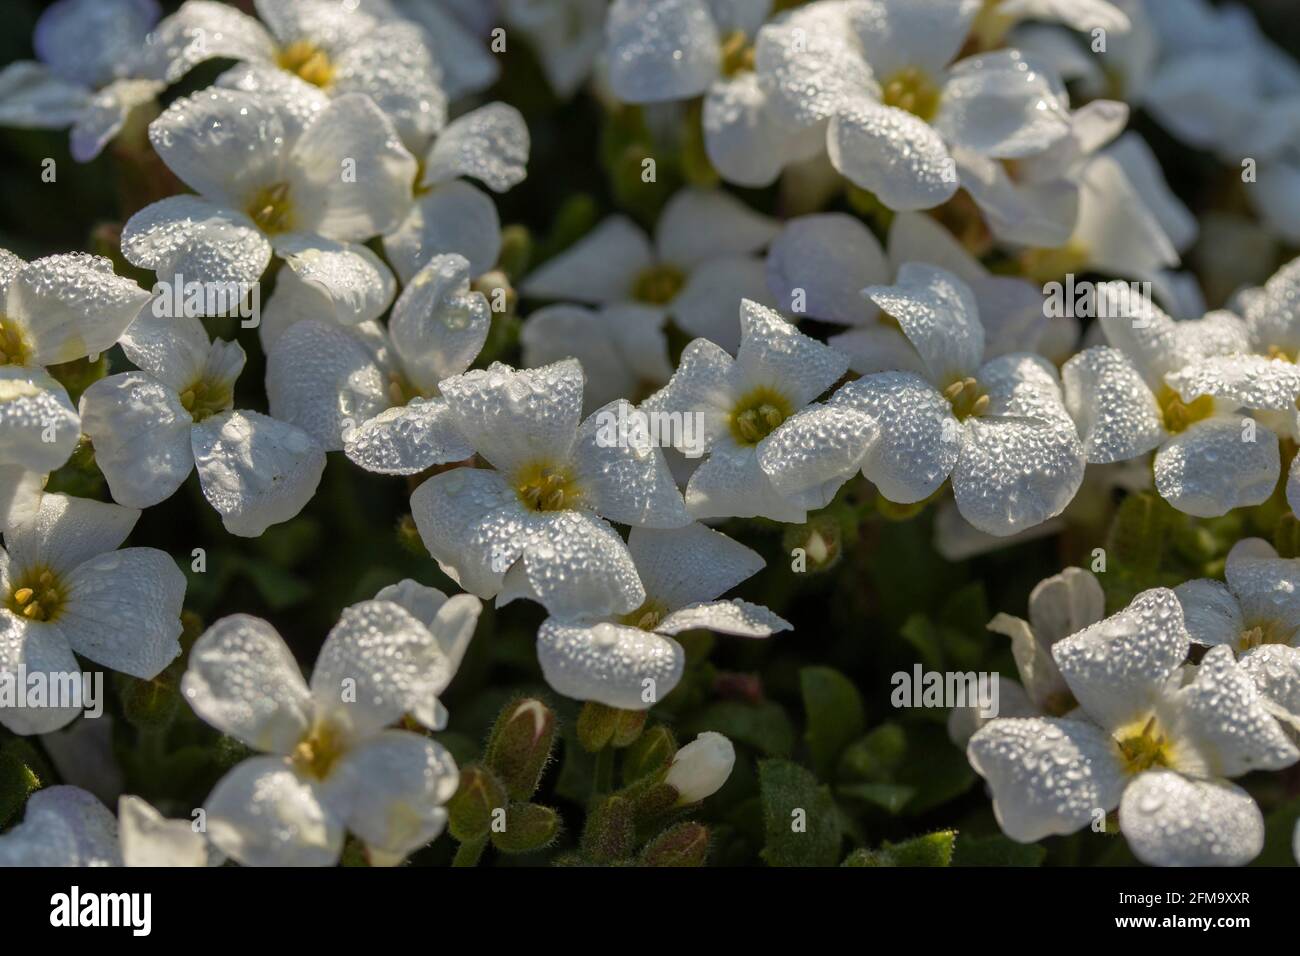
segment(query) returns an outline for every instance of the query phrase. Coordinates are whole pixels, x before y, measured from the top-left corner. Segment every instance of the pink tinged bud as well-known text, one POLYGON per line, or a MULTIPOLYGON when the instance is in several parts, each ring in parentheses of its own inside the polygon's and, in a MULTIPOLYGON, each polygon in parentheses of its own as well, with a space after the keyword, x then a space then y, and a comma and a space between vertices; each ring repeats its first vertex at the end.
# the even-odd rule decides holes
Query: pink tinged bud
POLYGON ((735 752, 731 741, 720 733, 706 731, 678 751, 664 781, 679 792, 679 804, 696 803, 710 796, 722 787, 730 775, 735 762, 735 752))

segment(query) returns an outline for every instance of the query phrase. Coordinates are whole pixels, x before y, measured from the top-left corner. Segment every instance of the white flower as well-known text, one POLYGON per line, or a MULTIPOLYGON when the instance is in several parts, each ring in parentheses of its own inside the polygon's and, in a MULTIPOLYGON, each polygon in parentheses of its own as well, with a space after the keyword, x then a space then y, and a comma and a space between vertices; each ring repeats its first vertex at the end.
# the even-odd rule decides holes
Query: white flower
MULTIPOLYGON (((1084 183, 1084 173, 1095 153, 1122 132, 1130 115, 1126 104, 1108 100, 1096 100, 1068 115, 1069 133, 1041 153, 1006 163, 966 150, 957 150, 957 161, 962 185, 976 202, 994 236, 1004 242, 1052 248, 1068 243, 1081 215, 1082 192, 1087 188, 1097 189, 1096 183, 1084 183)), ((1111 207, 1122 213, 1117 203, 1111 207)))
POLYGON ((861 466, 863 473, 890 502, 915 503, 931 497, 950 477, 958 509, 971 526, 992 535, 1008 536, 1052 518, 1067 506, 1082 481, 1085 463, 1078 435, 1062 400, 1055 369, 1041 357, 1023 353, 1005 354, 982 364, 986 339, 974 297, 967 286, 946 270, 914 263, 902 266, 896 286, 870 288, 867 293, 881 309, 893 317, 924 362, 924 372, 896 371, 868 375, 841 388, 829 401, 830 406, 860 409, 879 423, 881 435, 861 466))
POLYGON ((1185 582, 1174 589, 1182 607, 1189 636, 1194 643, 1212 647, 1224 645, 1237 655, 1240 667, 1254 680, 1265 707, 1286 726, 1300 730, 1300 560, 1279 558, 1274 548, 1262 539, 1252 538, 1236 542, 1228 556, 1225 570, 1226 584, 1208 578, 1185 582))
POLYGON ((567 100, 573 96, 591 73, 605 40, 605 18, 608 7, 606 0, 504 0, 501 6, 504 22, 527 39, 552 89, 559 98, 567 100))
POLYGON ((196 712, 213 726, 267 755, 248 759, 227 773, 206 800, 209 837, 218 848, 244 865, 321 866, 337 863, 346 829, 365 843, 372 865, 393 865, 440 834, 448 816, 443 806, 456 790, 459 772, 447 750, 421 734, 387 728, 408 713, 429 728, 442 728, 446 717, 436 698, 449 683, 472 635, 482 605, 468 594, 449 598, 433 588, 406 581, 380 591, 376 598, 347 608, 321 648, 308 689, 288 647, 269 623, 243 614, 220 619, 197 640, 181 683, 184 695, 196 712))
POLYGON ((423 38, 435 63, 443 72, 442 85, 448 99, 453 101, 491 86, 500 74, 497 57, 488 51, 479 36, 494 22, 492 6, 463 0, 361 0, 359 8, 378 18, 398 17, 413 21, 423 29, 423 38))
POLYGON ((1040 21, 1058 23, 1084 33, 1100 30, 1105 34, 1123 34, 1128 32, 1131 25, 1129 16, 1115 4, 1104 0, 992 0, 983 4, 973 28, 974 34, 985 48, 996 47, 1004 38, 1008 31, 1024 21, 1040 21))
POLYGON ((1067 406, 1077 422, 1089 463, 1121 462, 1156 449, 1155 480, 1159 493, 1179 510, 1200 517, 1220 516, 1233 508, 1263 503, 1274 490, 1280 469, 1277 435, 1233 413, 1240 409, 1292 409, 1300 392, 1300 373, 1292 362, 1249 354, 1245 324, 1229 312, 1212 313, 1200 320, 1176 322, 1125 283, 1102 284, 1097 290, 1099 324, 1111 345, 1091 347, 1068 361, 1062 371, 1067 406))
POLYGON ((71 128, 71 154, 77 162, 89 162, 122 130, 135 111, 149 107, 166 84, 142 77, 141 59, 146 35, 161 13, 155 0, 59 0, 46 9, 37 22, 34 43, 38 61, 15 61, 0 71, 0 125, 44 129, 71 128))
POLYGON ((972 56, 948 66, 966 42, 981 0, 823 0, 800 8, 758 32, 757 68, 768 88, 768 106, 791 124, 825 132, 826 149, 835 168, 854 184, 875 194, 887 207, 897 210, 928 209, 948 201, 960 187, 954 150, 996 160, 1018 160, 1041 153, 1069 135, 1071 128, 1064 86, 1015 49, 972 56))
POLYGON ((469 291, 468 263, 461 256, 437 256, 412 279, 398 299, 386 329, 369 320, 345 329, 334 322, 304 319, 279 332, 268 351, 266 388, 272 414, 305 430, 327 450, 343 449, 354 462, 369 470, 386 474, 416 474, 436 464, 468 458, 474 450, 458 432, 439 390, 443 380, 467 370, 483 346, 491 324, 490 308, 483 294, 469 291))
MULTIPOLYGON (((1034 247, 1021 253, 1021 263, 1026 275, 1045 283, 1064 278, 1068 272, 1079 275, 1089 272, 1123 275, 1160 283, 1165 296, 1163 272, 1180 264, 1179 252, 1146 197, 1160 197, 1149 179, 1142 179, 1142 192, 1130 178, 1121 157, 1132 163, 1132 155, 1118 156, 1103 152, 1088 159, 1079 170, 1077 194, 1072 197, 1078 213, 1065 221, 1073 230, 1053 248, 1045 240, 1061 237, 1041 234, 1027 237, 1034 247)), ((976 194, 983 188, 970 176, 962 181, 976 194)), ((983 205, 986 212, 997 202, 990 193, 983 205)), ((985 183, 992 192, 998 185, 985 183)))
MULTIPOLYGON (((517 371, 499 363, 443 381, 440 387, 455 426, 491 469, 459 468, 430 477, 411 496, 411 511, 423 542, 442 569, 468 591, 503 604, 519 596, 537 600, 558 618, 628 614, 646 599, 625 542, 606 520, 653 528, 678 528, 691 522, 660 450, 645 440, 605 441, 601 412, 581 421, 583 371, 574 359, 538 369, 517 371)), ((625 403, 614 403, 601 411, 616 415, 625 403)))
POLYGON ((538 367, 572 356, 580 361, 586 374, 584 412, 589 413, 619 398, 639 402, 667 382, 672 374, 666 329, 667 315, 661 310, 648 305, 624 303, 611 305, 594 310, 579 306, 562 304, 545 307, 533 313, 522 326, 521 335, 524 367, 538 367))
POLYGON ((756 552, 698 523, 671 530, 631 529, 627 545, 645 590, 645 600, 637 609, 615 618, 563 620, 548 617, 538 632, 538 656, 545 679, 559 693, 578 700, 592 700, 618 709, 643 710, 664 699, 675 688, 682 674, 686 654, 672 636, 698 628, 744 637, 761 638, 792 626, 766 608, 739 600, 719 600, 720 596, 760 570, 764 562, 756 552))
POLYGON ((728 779, 735 763, 735 751, 731 741, 723 735, 712 731, 707 731, 698 735, 696 739, 679 750, 673 759, 664 782, 673 787, 679 792, 678 803, 684 805, 701 801, 719 790, 728 779))
MULTIPOLYGON (((45 494, 35 518, 7 531, 0 555, 0 671, 53 675, 82 673, 74 653, 113 670, 146 679, 154 677, 179 654, 180 616, 186 580, 169 555, 152 548, 117 549, 129 534, 141 513, 121 506, 56 494, 45 494)), ((65 725, 78 715, 74 708, 0 708, 0 724, 19 734, 45 733, 65 725)))
POLYGON ((734 349, 740 332, 734 318, 736 302, 743 297, 774 306, 766 286, 762 260, 755 255, 777 234, 776 222, 756 213, 728 194, 713 190, 685 189, 676 194, 665 208, 658 223, 653 245, 643 231, 625 216, 611 216, 575 244, 531 273, 519 287, 524 296, 546 299, 562 299, 607 306, 637 304, 660 311, 691 335, 707 338, 726 348, 734 349))
POLYGON ((1029 597, 1029 621, 1003 613, 996 615, 987 628, 1010 638, 1020 683, 1004 678, 999 680, 999 713, 988 719, 975 706, 953 708, 948 720, 949 736, 963 747, 972 734, 992 719, 1016 717, 1065 716, 1077 705, 1052 656, 1052 649, 1060 641, 1102 620, 1105 613, 1105 596, 1093 573, 1076 567, 1071 567, 1036 584, 1029 597))
POLYGON ((23 821, 0 836, 0 867, 20 866, 53 867, 125 866, 144 867, 198 867, 220 864, 222 858, 188 820, 165 820, 158 811, 140 797, 125 795, 118 800, 118 819, 93 795, 80 787, 61 785, 38 790, 27 802, 23 821))
POLYGON ((144 59, 149 76, 173 84, 195 66, 212 58, 242 61, 235 74, 259 88, 290 83, 311 87, 332 98, 363 94, 390 118, 404 143, 415 150, 442 127, 446 116, 446 97, 441 84, 441 71, 425 43, 425 30, 403 19, 381 19, 357 9, 358 5, 328 0, 255 0, 261 22, 224 3, 190 0, 162 21, 150 37, 144 59))
POLYGON ((408 211, 417 163, 398 140, 390 123, 367 96, 351 93, 326 102, 305 117, 294 113, 283 98, 215 87, 174 102, 149 127, 150 142, 166 164, 199 195, 174 195, 151 205, 132 216, 122 231, 122 254, 136 266, 155 270, 161 280, 252 285, 268 265, 273 247, 291 255, 319 237, 354 243, 391 230, 408 211))
POLYGON ((108 259, 86 254, 55 255, 26 263, 6 250, 0 250, 0 467, 11 466, 43 474, 61 467, 77 446, 80 430, 78 416, 63 386, 45 371, 44 367, 96 355, 111 348, 149 300, 149 294, 130 280, 115 275, 108 259))
POLYGON ((1213 647, 1196 667, 1183 670, 1190 643, 1177 597, 1168 588, 1145 591, 1125 610, 1055 645, 1052 656, 1080 707, 1071 718, 999 719, 974 734, 966 750, 971 763, 993 790, 995 816, 1006 834, 1019 842, 1031 842, 1053 834, 1073 833, 1118 806, 1120 828, 1137 858, 1150 865, 1242 865, 1255 857, 1263 846, 1264 827, 1261 813, 1247 792, 1225 780, 1258 769, 1277 770, 1295 763, 1300 754, 1266 710, 1253 682, 1226 647, 1213 647))
POLYGON ((414 203, 396 229, 384 235, 383 249, 401 280, 406 282, 436 255, 454 253, 465 256, 475 277, 488 272, 497 262, 501 244, 499 217, 492 199, 464 179, 468 177, 479 180, 495 192, 503 193, 525 179, 531 140, 523 116, 512 106, 497 101, 462 115, 446 126, 424 153, 416 183, 414 203))
POLYGON ((689 343, 670 382, 641 406, 651 414, 688 417, 699 423, 700 437, 692 444, 681 440, 685 430, 673 434, 676 448, 697 456, 702 448, 707 457, 691 475, 684 497, 693 518, 764 516, 778 521, 803 522, 808 510, 824 507, 860 464, 879 431, 872 417, 844 404, 814 402, 847 371, 848 357, 802 334, 775 312, 747 299, 740 306, 741 343, 735 358, 706 338, 689 343))
POLYGON ((759 188, 773 182, 788 163, 808 158, 821 150, 821 139, 769 108, 769 85, 755 68, 755 35, 772 5, 766 0, 614 0, 606 23, 609 84, 615 96, 628 103, 656 103, 705 96, 702 116, 705 145, 711 163, 726 181, 759 188))
POLYGON ((851 369, 860 374, 896 370, 924 372, 923 360, 894 321, 865 295, 867 287, 890 284, 909 261, 942 267, 965 282, 974 294, 985 329, 985 359, 1015 351, 1032 350, 1047 332, 1041 291, 1031 283, 1013 277, 993 276, 938 223, 923 213, 902 213, 895 215, 889 229, 886 254, 872 232, 859 220, 842 212, 801 216, 788 221, 769 249, 766 265, 768 287, 784 311, 852 328, 828 339, 828 344, 849 356, 851 369))
POLYGON ((268 526, 294 518, 314 494, 325 466, 325 452, 304 430, 259 413, 233 410, 234 386, 246 359, 239 344, 209 340, 200 320, 190 317, 162 318, 146 313, 137 318, 121 339, 123 350, 140 371, 121 373, 94 382, 82 395, 80 405, 82 428, 94 445, 96 461, 116 502, 134 508, 146 508, 169 498, 196 467, 204 495, 218 511, 227 530, 239 536, 258 537, 268 526))

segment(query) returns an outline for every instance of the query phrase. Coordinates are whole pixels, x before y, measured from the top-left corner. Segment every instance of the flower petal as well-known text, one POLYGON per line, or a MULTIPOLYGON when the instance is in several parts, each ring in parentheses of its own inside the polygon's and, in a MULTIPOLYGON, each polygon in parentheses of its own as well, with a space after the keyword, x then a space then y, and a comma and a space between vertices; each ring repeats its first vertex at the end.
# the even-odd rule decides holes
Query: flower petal
POLYGON ((1214 780, 1193 780, 1168 770, 1153 770, 1142 774, 1126 789, 1119 808, 1120 828, 1134 853, 1143 863, 1153 866, 1241 866, 1255 858, 1263 847, 1265 834, 1262 813, 1248 793, 1236 785, 1214 780))
POLYGON ((43 566, 55 571, 66 573, 92 558, 117 549, 130 533, 140 515, 140 511, 86 498, 73 497, 62 494, 44 494, 41 500, 39 511, 31 521, 9 531, 6 537, 6 544, 16 566, 24 568, 43 566))
POLYGON ((1119 805, 1127 780, 1120 765, 1118 749, 1106 733, 1093 724, 1077 720, 1027 718, 1008 718, 991 721, 973 735, 966 748, 972 767, 985 779, 993 793, 993 811, 1003 832, 1018 842, 1027 843, 1080 830, 1092 821, 1096 811, 1108 811, 1119 805))
POLYGON ((893 286, 869 288, 863 291, 884 311, 894 317, 925 362, 934 383, 944 387, 951 381, 974 374, 982 361, 984 349, 984 331, 979 319, 978 306, 970 287, 946 270, 920 263, 909 263, 902 267, 893 286))
POLYGON ((460 777, 450 753, 438 743, 413 733, 392 729, 379 734, 345 755, 331 774, 324 788, 324 798, 339 811, 349 831, 365 843, 371 865, 397 865, 409 854, 439 836, 447 822, 447 812, 443 805, 455 794, 460 777))
POLYGON ((682 528, 666 530, 633 528, 629 535, 628 546, 649 599, 673 611, 690 605, 712 601, 761 570, 765 563, 758 553, 721 533, 697 522, 682 528))
POLYGON ((958 177, 955 164, 939 134, 920 118, 900 109, 882 105, 865 97, 858 97, 834 115, 828 130, 828 153, 834 167, 854 184, 872 193, 889 209, 899 211, 935 208, 950 199, 958 191, 958 177))
POLYGON ((381 474, 416 475, 434 465, 469 458, 475 451, 455 427, 445 401, 438 399, 416 399, 406 405, 389 408, 345 434, 344 450, 349 459, 367 470, 381 474))
POLYGON ((436 187, 416 200, 399 225, 383 239, 384 251, 402 281, 407 282, 436 255, 459 254, 469 260, 471 275, 484 275, 497 263, 501 244, 501 227, 495 204, 488 195, 467 182, 455 180, 436 187))
POLYGON ((477 357, 487 338, 491 325, 491 311, 487 300, 482 293, 470 291, 470 267, 468 261, 459 255, 433 257, 408 283, 395 304, 388 329, 405 373, 418 388, 433 392, 445 378, 465 372, 477 357))
POLYGON ((782 311, 823 321, 859 325, 873 318, 876 310, 863 293, 864 288, 889 284, 891 272, 879 242, 867 227, 857 219, 844 213, 825 213, 798 217, 788 221, 769 249, 766 262, 767 283, 782 311))
POLYGON ((448 683, 450 666, 428 628, 402 607, 389 601, 369 600, 347 607, 326 639, 315 663, 310 683, 312 698, 319 711, 342 718, 354 739, 372 735, 431 698, 448 683))
POLYGON ((150 295, 131 279, 115 275, 110 259, 85 253, 72 253, 46 257, 29 262, 9 284, 4 306, 7 319, 20 323, 31 344, 31 364, 52 365, 99 354, 111 348, 148 302, 150 295))
POLYGON ((606 25, 609 84, 616 97, 628 103, 645 103, 685 99, 702 94, 719 73, 721 39, 707 3, 702 0, 615 0, 610 9, 606 25))
POLYGON ((811 510, 826 506, 846 481, 857 473, 879 437, 880 428, 869 415, 852 407, 812 405, 787 420, 757 445, 759 466, 777 493, 811 510))
POLYGON ((1056 664, 1085 713, 1112 732, 1148 715, 1164 693, 1171 677, 1187 658, 1190 642, 1176 594, 1167 588, 1156 588, 1140 593, 1127 608, 1055 644, 1052 651, 1056 664))
POLYGON ((289 755, 310 727, 311 703, 308 690, 293 654, 270 623, 243 613, 220 618, 200 636, 191 649, 181 687, 187 702, 203 720, 258 751, 289 755))
POLYGON ((906 372, 888 372, 863 377, 841 388, 828 400, 831 406, 846 404, 871 416, 881 426, 880 438, 864 461, 863 473, 888 501, 907 504, 922 501, 938 490, 956 465, 962 450, 962 428, 944 397, 920 376, 906 372))
POLYGON ((521 113, 514 107, 502 102, 494 102, 463 115, 450 123, 438 136, 426 159, 423 184, 435 185, 464 176, 476 178, 496 192, 505 192, 525 179, 530 142, 527 126, 521 113))
POLYGON ((848 369, 847 357, 800 332, 775 311, 750 300, 742 300, 740 307, 741 344, 736 357, 737 377, 742 388, 770 388, 786 396, 796 410, 808 404, 834 384, 848 369))
POLYGON ((623 710, 645 710, 666 697, 680 681, 685 662, 685 653, 676 641, 651 632, 611 623, 599 623, 592 625, 567 624, 549 617, 538 631, 538 659, 547 683, 558 693, 577 700, 590 700, 623 710))
POLYGON ((589 303, 615 302, 630 299, 636 276, 653 264, 652 249, 644 232, 625 216, 613 216, 604 220, 583 238, 527 276, 520 286, 520 292, 527 297, 547 299, 566 299, 589 303))
POLYGON ((649 435, 630 434, 611 443, 607 423, 636 415, 636 409, 624 400, 619 400, 599 410, 580 425, 573 451, 574 475, 593 510, 610 520, 639 527, 658 528, 683 527, 692 521, 662 453, 649 435))
POLYGON ((580 422, 584 376, 580 365, 572 359, 538 369, 515 370, 496 362, 488 370, 475 370, 445 380, 440 387, 456 424, 471 446, 496 467, 510 471, 537 461, 566 462, 570 456, 580 422))
POLYGON ((0 464, 19 466, 26 470, 43 473, 59 469, 75 450, 81 431, 81 424, 63 386, 42 369, 17 366, 0 367, 0 464))
POLYGON ((330 866, 337 862, 345 837, 343 822, 323 805, 320 790, 315 784, 299 776, 284 759, 276 757, 256 757, 241 762, 222 778, 205 801, 209 838, 223 853, 246 866, 330 866))
POLYGON ((387 378, 361 340, 336 325, 305 319, 294 324, 284 331, 269 350, 267 360, 266 387, 271 416, 307 431, 325 450, 339 450, 343 445, 343 432, 375 416, 388 407, 387 378))
POLYGON ((1277 436, 1263 427, 1247 429, 1245 419, 1217 416, 1194 424, 1185 431, 1170 438, 1157 453, 1154 466, 1156 487, 1162 496, 1180 511, 1202 518, 1218 517, 1237 507, 1258 505, 1268 499, 1277 483, 1280 467, 1277 436))
POLYGON ((1065 364, 1062 373, 1066 406, 1078 427, 1086 458, 1091 463, 1110 463, 1135 458, 1159 446, 1166 436, 1159 405, 1137 368, 1124 352, 1108 346, 1097 346, 1078 353, 1065 364))
POLYGON ((1067 106, 1055 93, 1055 80, 1032 64, 1019 50, 1001 50, 964 59, 953 67, 944 86, 940 110, 934 121, 935 127, 951 144, 993 158, 1012 159, 1039 154, 1069 136, 1071 127, 1067 106))
POLYGON ((733 636, 753 638, 763 638, 782 630, 789 630, 794 626, 765 607, 737 599, 688 606, 675 611, 664 618, 656 627, 657 632, 667 635, 675 635, 695 629, 704 629, 733 636))
POLYGON ((167 282, 180 275, 187 280, 207 283, 251 285, 259 280, 271 258, 272 246, 247 216, 197 196, 182 195, 169 197, 148 206, 133 215, 124 226, 121 241, 122 254, 133 265, 154 271, 167 282))
MULTIPOLYGON (((81 669, 63 635, 56 626, 48 624, 32 624, 8 610, 0 610, 0 680, 20 694, 26 691, 25 681, 37 675, 47 675, 51 687, 57 686, 71 674, 80 679, 81 669)), ((81 712, 79 708, 48 706, 54 702, 49 700, 46 707, 0 705, 0 724, 13 733, 24 736, 49 733, 73 721, 81 712)), ((0 837, 0 847, 5 839, 0 837)))
POLYGON ((23 821, 0 836, 0 867, 51 867, 55 866, 96 867, 121 865, 117 822, 112 813, 92 794, 75 786, 57 785, 34 792, 26 803, 23 821))
POLYGON ((242 537, 258 537, 269 527, 294 518, 314 495, 325 466, 325 451, 302 429, 256 412, 238 411, 210 417, 192 428, 192 445, 195 464, 204 495, 220 514, 226 531, 242 537))
POLYGON ((92 384, 81 397, 82 429, 93 444, 96 462, 108 483, 114 502, 133 508, 147 508, 169 498, 181 485, 193 469, 194 459, 190 445, 191 417, 174 391, 142 373, 130 372, 102 379, 92 384))
POLYGON ((693 269, 715 258, 746 255, 758 252, 768 244, 777 233, 779 227, 775 221, 754 211, 730 194, 714 189, 687 188, 677 192, 665 207, 656 228, 655 241, 657 255, 660 260, 688 269, 693 269))
POLYGON ((417 166, 416 160, 402 145, 388 119, 369 98, 361 94, 347 94, 334 100, 321 112, 294 145, 290 157, 290 194, 294 204, 295 228, 346 241, 360 241, 394 230, 408 213, 417 166))

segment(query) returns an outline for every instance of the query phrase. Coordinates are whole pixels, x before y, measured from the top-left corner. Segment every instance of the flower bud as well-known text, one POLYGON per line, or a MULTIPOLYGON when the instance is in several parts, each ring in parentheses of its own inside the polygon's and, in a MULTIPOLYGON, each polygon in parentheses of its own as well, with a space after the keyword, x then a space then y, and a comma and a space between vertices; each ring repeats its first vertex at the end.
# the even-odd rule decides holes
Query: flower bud
POLYGON ((516 803, 507 810, 505 830, 492 833, 492 844, 499 850, 506 853, 523 853, 542 849, 553 841, 559 830, 560 819, 558 813, 552 808, 532 803, 516 803))
POLYGON ((699 802, 714 793, 724 785, 730 774, 735 762, 735 752, 731 741, 720 733, 707 731, 697 736, 695 740, 678 751, 664 781, 677 790, 679 795, 678 805, 699 802))
POLYGON ((485 761, 505 786, 511 798, 518 801, 528 801, 535 792, 545 767, 549 760, 555 736, 556 720, 554 712, 537 698, 527 698, 509 705, 500 714, 488 742, 485 761))
POLYGON ((660 867, 696 867, 703 866, 707 857, 710 835, 707 827, 695 822, 686 822, 667 829, 651 841, 641 853, 641 865, 660 867))
POLYGON ((507 798, 504 787, 487 768, 477 765, 471 765, 461 769, 459 786, 456 793, 447 804, 449 829, 453 837, 463 843, 482 839, 489 833, 494 811, 506 806, 507 798))

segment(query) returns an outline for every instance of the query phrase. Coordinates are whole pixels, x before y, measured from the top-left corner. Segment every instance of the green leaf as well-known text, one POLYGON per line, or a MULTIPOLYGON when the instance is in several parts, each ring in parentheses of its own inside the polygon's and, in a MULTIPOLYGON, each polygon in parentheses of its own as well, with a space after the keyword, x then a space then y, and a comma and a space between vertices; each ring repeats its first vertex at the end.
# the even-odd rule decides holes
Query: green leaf
POLYGON ((873 851, 864 849, 856 851, 847 858, 842 865, 852 867, 946 867, 951 865, 957 832, 953 830, 945 830, 928 834, 895 844, 885 842, 879 850, 873 851))
POLYGON ((770 701, 752 704, 741 701, 721 701, 708 707, 688 724, 688 735, 692 737, 706 730, 718 731, 732 740, 744 743, 771 757, 787 757, 793 752, 794 732, 789 717, 780 705, 770 701))
POLYGON ((916 794, 915 788, 904 785, 885 783, 858 783, 844 785, 836 788, 835 793, 841 797, 861 800, 883 809, 892 814, 898 814, 903 808, 916 794))
POLYGON ((952 866, 997 866, 1032 867, 1041 866, 1047 851, 1037 844, 1021 844, 1000 834, 984 837, 963 836, 957 840, 952 860, 952 866))
POLYGON ((768 864, 774 866, 835 866, 839 860, 841 832, 836 808, 827 787, 821 785, 808 770, 787 760, 770 759, 759 762, 759 771, 764 821, 765 845, 761 855, 768 864))
POLYGON ((916 724, 907 726, 907 759, 899 769, 895 782, 914 787, 917 793, 904 809, 908 815, 921 814, 962 794, 973 784, 976 775, 971 768, 963 750, 955 746, 948 737, 945 726, 916 724))
POLYGON ((1265 817, 1265 838, 1264 849, 1251 865, 1258 866, 1292 866, 1297 862, 1293 855, 1293 842, 1298 819, 1300 819, 1300 798, 1296 798, 1274 809, 1265 817))
POLYGON ((925 614, 917 613, 909 616, 900 630, 901 635, 919 654, 923 665, 928 671, 945 671, 943 643, 938 629, 925 614))
POLYGON ((844 675, 829 667, 805 667, 800 672, 800 685, 807 721, 805 736, 818 777, 829 778, 840 755, 849 744, 865 731, 865 714, 862 700, 856 688, 844 675))

